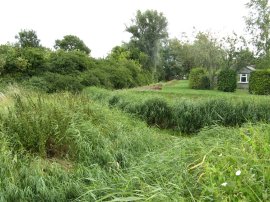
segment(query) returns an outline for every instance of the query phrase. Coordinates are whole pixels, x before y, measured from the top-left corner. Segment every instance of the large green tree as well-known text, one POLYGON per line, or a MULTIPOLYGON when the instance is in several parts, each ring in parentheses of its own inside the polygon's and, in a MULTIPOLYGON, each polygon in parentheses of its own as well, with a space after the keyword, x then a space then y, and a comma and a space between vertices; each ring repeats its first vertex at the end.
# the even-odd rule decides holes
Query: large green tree
POLYGON ((191 47, 192 57, 194 61, 195 67, 202 67, 207 70, 208 73, 210 78, 211 83, 211 87, 212 87, 216 84, 214 84, 215 79, 214 79, 218 70, 224 67, 224 63, 226 56, 226 54, 221 45, 220 41, 216 38, 210 33, 199 32, 196 36, 195 40, 193 43, 191 47))
POLYGON ((236 71, 246 66, 255 64, 255 59, 254 54, 249 48, 246 40, 243 36, 239 36, 235 33, 232 33, 234 34, 224 38, 223 39, 222 44, 223 48, 226 53, 225 63, 224 67, 226 68, 230 68, 236 70, 236 71))
POLYGON ((136 46, 143 52, 149 56, 149 64, 151 70, 155 73, 157 66, 159 62, 159 49, 161 40, 167 38, 168 34, 167 31, 167 27, 168 23, 166 18, 163 14, 158 12, 154 10, 148 10, 144 12, 138 11, 135 17, 132 21, 131 25, 126 27, 126 31, 132 34, 131 41, 136 46))
POLYGON ((255 46, 257 51, 257 55, 262 56, 260 55, 265 55, 269 53, 270 45, 270 11, 269 0, 250 0, 246 5, 249 10, 249 15, 245 18, 246 22, 247 28, 252 37, 252 42, 254 46, 255 46))
POLYGON ((72 35, 65 35, 63 39, 59 40, 58 38, 55 42, 55 46, 54 44, 55 49, 62 49, 66 51, 70 51, 79 50, 86 53, 86 54, 90 54, 91 51, 79 37, 72 35))
POLYGON ((179 78, 185 75, 185 72, 183 66, 182 47, 182 46, 181 42, 177 39, 175 38, 176 39, 171 39, 167 41, 164 45, 162 49, 162 59, 163 75, 163 79, 168 80, 179 78))
POLYGON ((36 32, 33 30, 23 30, 19 32, 15 37, 18 41, 17 43, 20 47, 24 48, 29 47, 34 47, 34 48, 42 46, 40 44, 40 39, 38 39, 36 32))

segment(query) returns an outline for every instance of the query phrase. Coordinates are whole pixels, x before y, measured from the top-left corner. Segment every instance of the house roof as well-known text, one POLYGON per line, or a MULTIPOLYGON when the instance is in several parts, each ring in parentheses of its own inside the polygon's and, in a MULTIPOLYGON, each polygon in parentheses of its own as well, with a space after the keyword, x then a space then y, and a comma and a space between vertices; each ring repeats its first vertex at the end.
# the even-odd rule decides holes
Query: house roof
POLYGON ((245 67, 252 71, 255 71, 256 69, 254 67, 250 66, 247 66, 245 67))

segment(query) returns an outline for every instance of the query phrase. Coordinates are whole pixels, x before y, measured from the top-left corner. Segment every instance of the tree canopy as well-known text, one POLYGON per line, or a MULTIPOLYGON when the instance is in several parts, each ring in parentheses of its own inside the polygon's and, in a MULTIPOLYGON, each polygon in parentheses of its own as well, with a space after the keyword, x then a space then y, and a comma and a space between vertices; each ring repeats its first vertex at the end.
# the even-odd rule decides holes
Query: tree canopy
POLYGON ((245 18, 248 32, 251 34, 252 38, 252 42, 254 46, 255 46, 257 51, 257 55, 265 55, 269 53, 270 45, 270 11, 269 0, 250 0, 246 5, 249 10, 249 15, 245 18))
POLYGON ((86 53, 86 54, 90 54, 91 51, 79 37, 72 35, 67 35, 61 40, 57 39, 55 42, 54 48, 57 49, 62 49, 66 51, 70 51, 79 50, 86 53))
POLYGON ((132 18, 132 23, 131 25, 126 27, 126 31, 132 34, 131 41, 143 52, 149 56, 149 64, 155 73, 159 58, 159 53, 160 41, 168 37, 167 27, 168 23, 166 17, 161 13, 156 12, 158 11, 152 10, 148 10, 144 12, 138 11, 137 12, 136 16, 133 20, 132 18))
POLYGON ((33 30, 23 30, 19 32, 15 37, 18 41, 17 43, 20 47, 24 48, 29 47, 40 47, 41 45, 40 46, 40 41, 37 36, 36 32, 33 30))

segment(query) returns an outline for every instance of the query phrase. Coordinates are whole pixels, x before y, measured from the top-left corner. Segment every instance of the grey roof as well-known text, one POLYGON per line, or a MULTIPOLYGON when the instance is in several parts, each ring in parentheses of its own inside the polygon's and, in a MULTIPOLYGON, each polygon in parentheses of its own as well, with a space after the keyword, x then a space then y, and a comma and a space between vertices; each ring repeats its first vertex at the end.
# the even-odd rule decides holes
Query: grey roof
POLYGON ((245 67, 252 71, 255 71, 256 69, 254 67, 250 66, 247 66, 245 67))

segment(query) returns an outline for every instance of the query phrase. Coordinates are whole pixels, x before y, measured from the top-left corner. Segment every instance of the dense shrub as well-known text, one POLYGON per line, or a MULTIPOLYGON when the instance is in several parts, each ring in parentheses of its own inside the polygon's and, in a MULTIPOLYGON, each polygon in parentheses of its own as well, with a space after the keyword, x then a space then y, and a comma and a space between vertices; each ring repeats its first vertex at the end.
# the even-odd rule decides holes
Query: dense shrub
POLYGON ((83 73, 81 77, 82 77, 82 85, 87 86, 98 86, 102 85, 100 84, 100 80, 95 74, 94 75, 92 71, 87 71, 83 73))
POLYGON ((210 80, 206 73, 206 71, 202 68, 195 68, 191 70, 189 77, 189 84, 190 88, 195 89, 209 89, 210 87, 210 80))
POLYGON ((42 78, 44 79, 47 84, 47 92, 50 93, 64 91, 78 92, 82 90, 83 89, 83 85, 81 84, 80 79, 74 76, 64 75, 59 74, 55 73, 46 73, 42 78))
POLYGON ((234 92, 236 90, 237 84, 237 76, 235 71, 231 69, 222 69, 218 75, 217 86, 218 90, 226 92, 234 92))
POLYGON ((41 77, 34 76, 29 79, 24 81, 23 84, 24 85, 27 87, 28 87, 33 90, 40 90, 45 92, 49 92, 48 85, 47 81, 42 77, 41 77))
POLYGON ((21 57, 27 61, 27 65, 26 68, 24 72, 28 76, 40 75, 42 73, 47 71, 48 69, 49 55, 49 51, 44 48, 32 48, 28 47, 30 48, 24 48, 20 50, 21 54, 21 57))
POLYGON ((251 73, 249 81, 249 92, 253 94, 264 95, 269 95, 270 93, 270 70, 258 70, 251 72, 251 73))
POLYGON ((77 74, 86 70, 94 66, 94 63, 88 55, 82 52, 78 51, 71 51, 67 52, 62 50, 57 50, 59 51, 52 52, 51 54, 49 63, 51 72, 62 74, 77 74))
POLYGON ((46 92, 54 92, 64 90, 69 90, 76 91, 83 86, 100 86, 109 89, 116 89, 129 88, 148 84, 152 82, 152 76, 150 72, 144 71, 138 62, 131 59, 119 57, 120 58, 109 57, 106 59, 94 59, 90 57, 86 53, 76 50, 65 51, 63 50, 52 51, 48 49, 40 47, 36 48, 29 47, 25 48, 9 45, 0 45, 0 74, 4 77, 9 78, 20 83, 21 82, 37 89, 40 87, 41 90, 47 89, 46 92))

